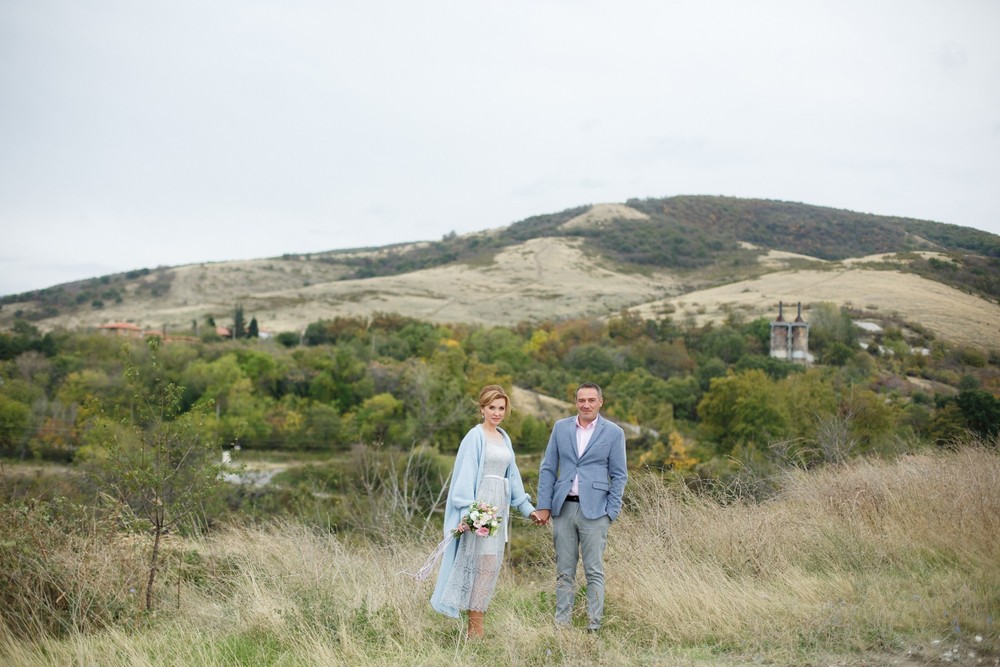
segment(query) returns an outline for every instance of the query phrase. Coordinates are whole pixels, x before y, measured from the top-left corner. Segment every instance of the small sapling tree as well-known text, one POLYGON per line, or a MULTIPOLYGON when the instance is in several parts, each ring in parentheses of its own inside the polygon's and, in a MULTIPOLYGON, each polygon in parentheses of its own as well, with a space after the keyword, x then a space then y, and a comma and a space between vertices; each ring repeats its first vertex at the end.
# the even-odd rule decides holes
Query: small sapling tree
POLYGON ((162 559, 162 539, 169 531, 194 518, 205 502, 221 485, 221 448, 210 436, 211 430, 205 422, 213 416, 209 405, 201 404, 182 412, 183 388, 167 380, 158 358, 159 338, 152 337, 147 340, 150 363, 141 371, 127 343, 122 346, 126 379, 131 392, 131 409, 129 414, 117 420, 106 414, 101 406, 97 406, 90 458, 105 496, 115 502, 131 525, 149 537, 150 547, 145 592, 145 609, 153 610, 153 590, 162 559))

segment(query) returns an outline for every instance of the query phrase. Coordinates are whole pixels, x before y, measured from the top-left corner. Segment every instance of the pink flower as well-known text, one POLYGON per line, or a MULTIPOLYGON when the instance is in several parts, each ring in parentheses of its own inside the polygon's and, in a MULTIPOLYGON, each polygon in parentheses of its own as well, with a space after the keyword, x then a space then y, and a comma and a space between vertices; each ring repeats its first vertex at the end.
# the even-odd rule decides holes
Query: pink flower
POLYGON ((487 537, 490 533, 490 529, 486 526, 482 526, 476 530, 476 534, 481 537, 487 537))

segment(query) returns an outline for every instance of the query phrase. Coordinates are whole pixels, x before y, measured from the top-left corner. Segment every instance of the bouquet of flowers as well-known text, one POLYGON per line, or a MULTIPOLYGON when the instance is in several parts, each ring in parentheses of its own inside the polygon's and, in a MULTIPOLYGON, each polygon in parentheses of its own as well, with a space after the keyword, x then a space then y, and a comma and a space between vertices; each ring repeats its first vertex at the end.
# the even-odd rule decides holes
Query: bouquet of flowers
POLYGON ((470 508, 469 512, 463 516, 457 528, 450 531, 438 545, 422 567, 415 573, 406 573, 420 581, 425 580, 440 561, 452 540, 460 537, 463 533, 472 531, 476 535, 480 537, 488 537, 494 535, 501 525, 503 518, 498 515, 499 510, 497 507, 477 500, 470 508))
POLYGON ((494 535, 501 525, 502 519, 498 514, 498 508, 485 502, 476 501, 471 507, 469 513, 463 516, 458 527, 451 532, 455 537, 459 537, 463 532, 472 531, 479 537, 488 537, 494 535))

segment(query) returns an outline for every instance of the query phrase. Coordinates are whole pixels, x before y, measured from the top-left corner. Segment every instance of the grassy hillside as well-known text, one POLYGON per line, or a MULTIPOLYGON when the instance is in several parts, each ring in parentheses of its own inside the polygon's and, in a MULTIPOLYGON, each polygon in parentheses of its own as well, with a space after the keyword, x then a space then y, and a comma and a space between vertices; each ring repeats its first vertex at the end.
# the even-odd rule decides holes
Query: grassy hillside
POLYGON ((760 249, 795 253, 828 261, 881 254, 933 250, 943 254, 945 259, 915 257, 902 269, 992 300, 1000 300, 1000 237, 986 232, 942 223, 866 214, 796 203, 762 200, 692 196, 628 201, 628 206, 647 215, 645 220, 626 220, 578 231, 603 253, 624 265, 693 270, 715 264, 750 269, 760 252, 741 248, 740 242, 749 242, 760 249))
POLYGON ((535 216, 500 229, 460 236, 451 234, 436 242, 403 245, 387 248, 384 252, 348 258, 338 254, 322 255, 319 260, 346 265, 354 270, 346 277, 361 278, 395 275, 441 266, 456 262, 480 262, 502 250, 533 239, 561 235, 560 228, 563 224, 586 211, 590 207, 579 207, 552 214, 535 216))
POLYGON ((610 224, 579 226, 564 224, 586 212, 589 207, 571 209, 550 215, 535 216, 492 233, 450 237, 414 248, 406 246, 377 257, 360 257, 346 262, 357 267, 352 278, 402 273, 458 261, 470 261, 528 239, 549 236, 581 236, 601 252, 623 264, 674 269, 698 268, 717 261, 746 257, 747 252, 738 246, 741 240, 761 247, 834 260, 884 253, 933 249, 948 253, 981 255, 988 258, 1000 258, 1000 237, 983 231, 935 222, 867 214, 790 202, 703 196, 682 196, 660 199, 628 200, 627 206, 646 215, 644 219, 619 219, 610 224))
MULTIPOLYGON (((930 221, 874 215, 791 202, 706 196, 679 196, 667 198, 628 200, 627 206, 646 215, 646 219, 621 219, 610 225, 566 227, 566 223, 589 210, 589 205, 529 218, 499 229, 460 236, 451 234, 437 241, 351 250, 313 253, 309 258, 331 266, 339 279, 354 279, 401 274, 458 262, 473 262, 530 239, 554 236, 585 237, 592 246, 623 263, 677 269, 692 268, 742 254, 737 242, 744 241, 764 248, 798 253, 829 260, 911 250, 934 249, 950 253, 981 255, 987 258, 1000 258, 1000 237, 974 229, 930 221)), ((59 307, 96 301, 113 301, 123 296, 122 284, 151 274, 148 268, 1 298, 0 304, 32 299, 59 307)), ((156 296, 169 289, 169 278, 146 282, 143 289, 156 296)), ((162 268, 151 273, 166 275, 162 268)), ((296 259, 301 256, 287 256, 282 259, 296 259)))
MULTIPOLYGON (((459 261, 473 261, 500 249, 533 238, 549 236, 581 236, 601 252, 623 264, 687 270, 746 255, 737 242, 749 242, 764 248, 798 253, 829 260, 891 252, 930 249, 1000 258, 1000 237, 977 230, 934 222, 867 214, 790 202, 703 196, 682 196, 660 199, 628 200, 628 207, 645 214, 645 219, 619 219, 610 224, 590 226, 565 225, 588 210, 589 206, 530 218, 491 233, 449 237, 417 247, 402 246, 381 255, 358 257, 345 262, 355 268, 351 277, 358 278, 403 273, 459 261)), ((345 261, 333 255, 329 261, 345 261)))
MULTIPOLYGON (((43 329, 88 327, 122 319, 162 331, 194 333, 212 317, 227 326, 238 302, 269 331, 300 331, 312 321, 337 315, 362 316, 379 311, 444 322, 505 323, 604 315, 707 288, 750 280, 778 270, 820 267, 825 262, 893 253, 896 262, 873 262, 866 268, 911 273, 986 300, 986 308, 1000 302, 1000 236, 953 225, 865 214, 795 203, 719 197, 687 196, 630 201, 626 204, 588 206, 532 217, 501 228, 464 235, 450 234, 436 241, 251 260, 146 269, 106 276, 0 298, 0 328, 10 328, 17 318, 39 323, 43 329), (499 309, 482 309, 483 298, 495 296, 498 280, 507 286, 499 309)), ((779 299, 809 302, 812 296, 789 281, 786 294, 768 295, 755 308, 770 313, 779 299)), ((919 322, 919 302, 895 303, 867 302, 919 322)), ((844 293, 823 298, 849 304, 856 296, 844 293)))
MULTIPOLYGON (((908 229, 911 220, 892 217, 878 216, 790 202, 720 197, 683 196, 663 199, 629 200, 629 205, 648 214, 652 220, 665 226, 683 229, 687 233, 727 240, 743 240, 763 247, 808 255, 829 260, 906 250, 927 248, 931 244, 916 237, 908 229)), ((1000 256, 1000 238, 995 238, 995 249, 1000 256)), ((933 227, 939 223, 926 222, 922 228, 933 227)))

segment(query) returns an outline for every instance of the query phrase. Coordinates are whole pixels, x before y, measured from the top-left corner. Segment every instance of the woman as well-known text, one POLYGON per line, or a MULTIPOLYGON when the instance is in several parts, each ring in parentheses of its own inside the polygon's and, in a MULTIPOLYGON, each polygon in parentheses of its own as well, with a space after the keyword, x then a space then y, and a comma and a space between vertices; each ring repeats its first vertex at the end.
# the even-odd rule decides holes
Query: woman
POLYGON ((484 614, 493 596, 507 539, 507 530, 511 508, 515 508, 523 515, 537 522, 537 516, 524 487, 516 464, 510 437, 498 426, 510 411, 510 399, 499 385, 488 385, 481 390, 478 401, 482 422, 470 430, 463 439, 457 454, 451 478, 445 513, 444 529, 446 538, 457 528, 473 502, 485 502, 498 507, 502 520, 500 528, 493 536, 482 537, 470 532, 464 532, 448 544, 443 556, 431 604, 436 611, 451 617, 459 617, 461 611, 468 611, 467 635, 471 638, 483 637, 484 630, 484 614))

